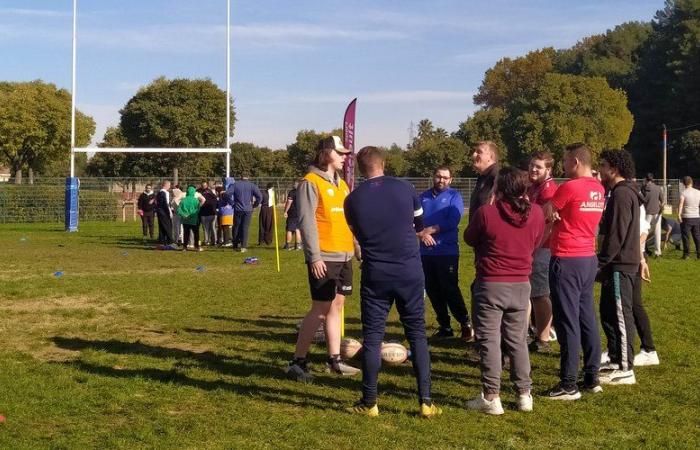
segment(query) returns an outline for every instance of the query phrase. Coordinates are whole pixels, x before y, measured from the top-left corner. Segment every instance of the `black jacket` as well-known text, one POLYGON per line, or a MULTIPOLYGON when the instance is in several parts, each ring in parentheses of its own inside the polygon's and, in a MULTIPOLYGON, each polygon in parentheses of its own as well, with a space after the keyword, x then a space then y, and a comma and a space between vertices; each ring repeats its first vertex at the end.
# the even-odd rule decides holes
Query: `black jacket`
POLYGON ((218 198, 216 194, 209 189, 204 190, 200 191, 205 200, 205 201, 201 206, 199 214, 200 217, 215 216, 217 212, 218 198))
POLYGON ((150 195, 144 192, 139 196, 137 205, 140 210, 147 214, 154 214, 156 208, 155 197, 155 193, 151 193, 150 195))
POLYGON ((476 185, 470 197, 469 210, 469 221, 471 219, 478 208, 488 203, 494 191, 495 181, 497 174, 498 176, 499 167, 496 162, 477 177, 476 181, 476 185))
POLYGON ((609 273, 614 271, 618 272, 635 273, 639 270, 640 258, 640 206, 643 202, 643 198, 639 193, 636 184, 632 181, 625 180, 614 186, 612 190, 604 212, 600 230, 600 234, 604 236, 598 255, 598 266, 601 271, 609 273))

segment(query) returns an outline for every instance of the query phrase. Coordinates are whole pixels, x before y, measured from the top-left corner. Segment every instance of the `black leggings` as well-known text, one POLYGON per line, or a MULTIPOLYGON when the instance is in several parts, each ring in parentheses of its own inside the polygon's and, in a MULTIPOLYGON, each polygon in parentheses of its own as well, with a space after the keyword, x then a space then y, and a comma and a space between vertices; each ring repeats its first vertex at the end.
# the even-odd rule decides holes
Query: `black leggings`
POLYGON ((200 248, 199 239, 199 224, 193 225, 183 224, 184 233, 183 236, 183 241, 185 246, 189 245, 190 231, 191 231, 193 235, 195 248, 200 248))

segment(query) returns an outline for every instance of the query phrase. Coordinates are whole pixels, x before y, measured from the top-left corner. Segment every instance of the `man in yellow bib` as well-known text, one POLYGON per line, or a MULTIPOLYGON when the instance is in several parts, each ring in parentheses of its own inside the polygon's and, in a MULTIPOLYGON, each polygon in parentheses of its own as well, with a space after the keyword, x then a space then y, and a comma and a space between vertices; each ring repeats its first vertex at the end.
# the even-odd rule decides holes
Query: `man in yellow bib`
POLYGON ((304 318, 299 331, 294 358, 290 362, 286 370, 288 376, 296 381, 309 382, 313 380, 307 365, 307 354, 317 329, 323 322, 328 351, 327 372, 346 376, 357 375, 361 371, 343 362, 340 356, 341 318, 345 297, 351 294, 353 277, 351 260, 354 255, 354 239, 344 216, 344 202, 350 190, 338 173, 350 151, 344 147, 339 137, 331 136, 321 140, 316 150, 316 155, 307 174, 298 188, 297 201, 299 223, 307 266, 312 305, 310 310, 304 318))

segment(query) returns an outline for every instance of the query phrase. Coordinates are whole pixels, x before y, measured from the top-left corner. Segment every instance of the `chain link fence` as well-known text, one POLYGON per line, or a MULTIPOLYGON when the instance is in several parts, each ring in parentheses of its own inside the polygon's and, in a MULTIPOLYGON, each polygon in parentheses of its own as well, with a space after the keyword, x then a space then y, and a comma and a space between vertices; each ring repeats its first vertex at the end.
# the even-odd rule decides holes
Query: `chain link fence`
MULTIPOLYGON (((59 222, 63 222, 65 215, 65 178, 40 178, 35 179, 31 185, 25 178, 22 184, 15 184, 14 178, 0 184, 0 223, 59 222)), ((146 185, 151 184, 156 191, 163 180, 162 178, 87 178, 80 178, 79 205, 79 220, 92 221, 138 220, 136 204, 138 197, 146 185)), ((276 190, 278 203, 283 203, 289 190, 293 188, 298 178, 267 177, 250 179, 262 189, 269 185, 276 190)), ((451 187, 460 192, 467 209, 470 195, 475 186, 476 178, 454 178, 451 187)), ((681 187, 678 179, 667 180, 669 203, 675 210, 678 206, 681 187)), ((221 177, 201 178, 183 178, 176 181, 184 191, 189 184, 197 185, 203 181, 208 181, 212 187, 224 183, 221 177)), ((432 186, 432 178, 403 178, 415 187, 419 193, 432 186)), ((663 185, 662 180, 654 180, 659 185, 663 185)), ((558 184, 567 180, 558 178, 558 184)))

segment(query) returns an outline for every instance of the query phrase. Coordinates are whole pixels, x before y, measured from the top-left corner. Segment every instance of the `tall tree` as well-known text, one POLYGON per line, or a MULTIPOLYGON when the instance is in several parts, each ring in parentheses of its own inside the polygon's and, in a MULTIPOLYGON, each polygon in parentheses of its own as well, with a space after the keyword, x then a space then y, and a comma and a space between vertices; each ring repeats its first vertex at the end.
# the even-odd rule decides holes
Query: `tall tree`
POLYGON ((553 48, 546 48, 539 50, 533 51, 522 57, 513 59, 509 58, 503 58, 492 68, 487 71, 477 93, 474 97, 474 103, 485 108, 506 108, 516 100, 530 96, 533 91, 541 82, 546 74, 554 70, 554 61, 556 53, 553 48))
POLYGON ((620 148, 627 143, 633 124, 633 116, 627 108, 626 96, 624 92, 610 88, 606 80, 600 77, 594 78, 563 74, 549 73, 530 97, 520 99, 508 112, 507 124, 505 129, 509 130, 506 140, 508 148, 512 150, 510 161, 514 164, 535 150, 550 150, 560 161, 563 148, 568 144, 579 141, 588 143, 596 153, 606 148, 620 148))
POLYGON ((576 75, 591 76, 602 76, 607 80, 611 87, 629 90, 636 77, 639 64, 639 52, 651 34, 652 28, 651 24, 647 22, 628 22, 617 26, 603 34, 586 37, 570 49, 562 50, 557 53, 556 64, 557 71, 576 75))
MULTIPOLYGON (((71 123, 71 97, 69 92, 54 85, 38 80, 30 82, 0 82, 0 161, 8 165, 13 173, 30 168, 36 173, 40 173, 51 166, 52 162, 61 159, 65 160, 66 176, 71 145, 70 137, 71 123)), ((76 110, 76 146, 87 146, 95 130, 94 119, 76 110)))
MULTIPOLYGON (((638 79, 630 91, 630 107, 635 116, 636 124, 631 142, 631 147, 640 171, 653 171, 659 174, 661 163, 661 134, 662 124, 667 124, 670 129, 685 127, 700 122, 700 30, 700 0, 667 0, 663 9, 658 11, 652 23, 653 32, 640 51, 640 65, 638 73, 638 79)), ((682 137, 683 133, 671 133, 669 137, 671 148, 682 137)))

